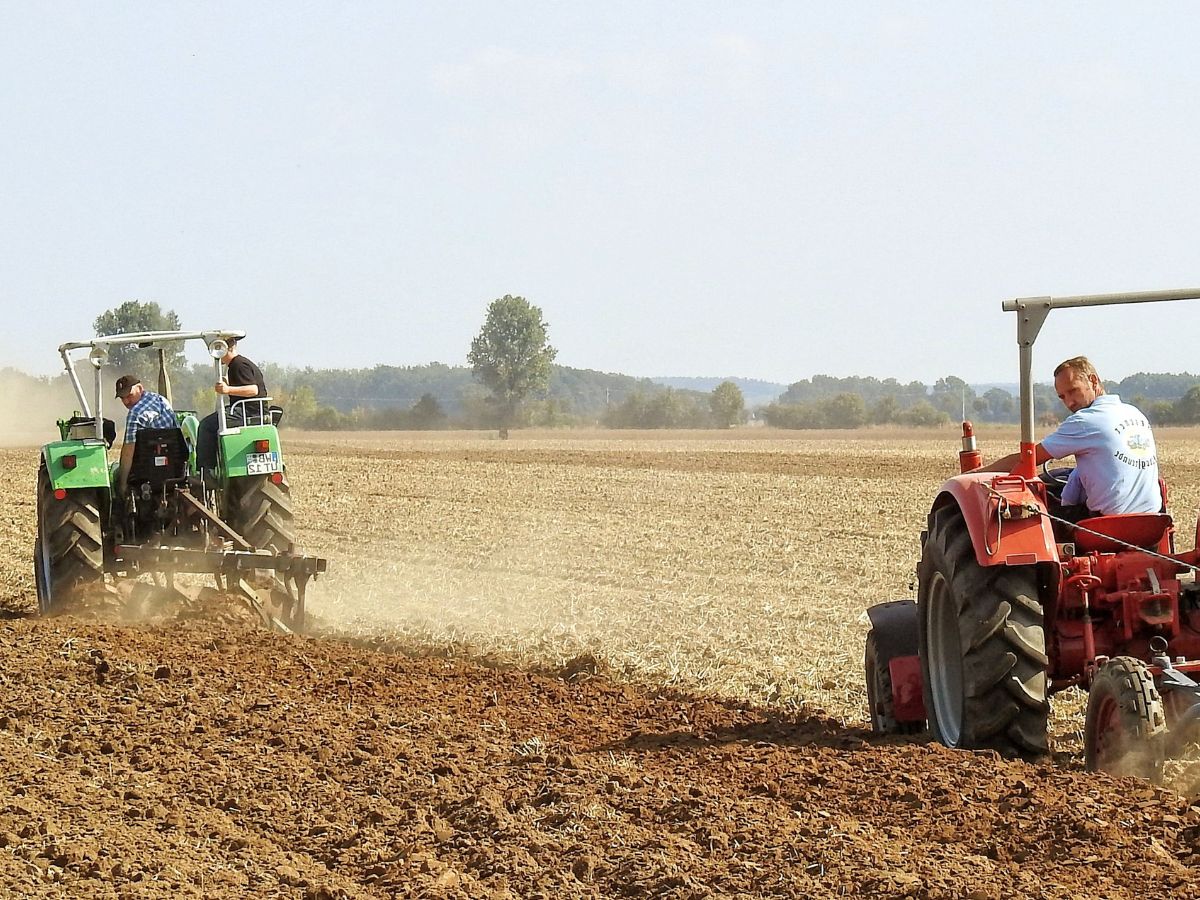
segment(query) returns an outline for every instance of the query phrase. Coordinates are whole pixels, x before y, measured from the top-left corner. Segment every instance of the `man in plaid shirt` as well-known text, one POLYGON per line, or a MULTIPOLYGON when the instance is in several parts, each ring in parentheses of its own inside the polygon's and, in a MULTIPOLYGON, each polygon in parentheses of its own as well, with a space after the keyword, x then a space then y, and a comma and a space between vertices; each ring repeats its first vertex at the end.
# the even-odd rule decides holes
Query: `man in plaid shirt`
POLYGON ((116 381, 116 396, 128 410, 123 445, 121 451, 118 478, 119 495, 124 497, 133 457, 137 432, 143 428, 160 429, 177 427, 177 420, 174 411, 166 399, 160 394, 146 390, 136 376, 124 375, 116 381))

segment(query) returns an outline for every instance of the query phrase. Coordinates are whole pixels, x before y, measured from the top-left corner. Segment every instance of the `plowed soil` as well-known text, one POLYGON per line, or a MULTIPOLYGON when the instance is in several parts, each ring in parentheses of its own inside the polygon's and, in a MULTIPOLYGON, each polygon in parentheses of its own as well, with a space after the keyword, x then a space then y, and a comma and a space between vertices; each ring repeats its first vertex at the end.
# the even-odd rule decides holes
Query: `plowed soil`
MULTIPOLYGON (((670 897, 1193 898, 1200 894, 1200 809, 1183 793, 1082 772, 1069 726, 1056 726, 1056 755, 1036 765, 953 751, 926 742, 875 738, 863 729, 860 675, 833 655, 823 672, 762 688, 771 668, 742 633, 751 605, 710 619, 699 614, 717 595, 698 590, 705 558, 688 554, 697 540, 722 559, 719 529, 653 550, 620 550, 611 529, 645 539, 654 529, 619 490, 565 511, 560 475, 577 471, 581 495, 605 477, 651 504, 664 479, 716 472, 713 489, 678 501, 704 507, 736 478, 740 487, 709 513, 738 534, 743 517, 845 470, 816 450, 789 445, 774 468, 767 452, 725 447, 672 451, 576 447, 526 458, 522 448, 403 447, 403 465, 358 482, 374 452, 395 466, 387 448, 330 451, 295 444, 293 470, 305 549, 331 557, 330 586, 312 596, 321 637, 267 634, 236 606, 210 600, 201 619, 175 612, 128 624, 129 602, 85 606, 80 614, 37 619, 29 572, 36 451, 0 450, 10 494, 0 511, 0 649, 0 893, 10 896, 153 897, 670 897), (490 547, 487 568, 467 558, 489 515, 538 517, 560 515, 557 532, 517 558, 490 547), (652 620, 617 614, 630 597, 589 595, 601 613, 566 608, 584 580, 598 581, 618 594, 626 576, 649 582, 643 604, 671 605, 652 620), (555 617, 512 600, 505 632, 490 587, 462 588, 481 568, 487 581, 557 596, 563 607, 555 617), (435 603, 384 593, 383 559, 387 557, 435 603), (580 552, 565 571, 536 555, 592 541, 603 559, 580 552), (370 508, 357 537, 347 525, 344 499, 370 508), (492 513, 479 512, 477 494, 494 475, 492 513), (647 648, 673 647, 672 679, 647 648), (458 581, 416 578, 438 560, 458 581), (430 537, 408 535, 425 506, 430 537), (354 569, 364 600, 351 614, 354 569), (757 495, 759 473, 777 490, 757 495), (474 603, 481 618, 473 625, 462 612, 474 603), (636 636, 645 621, 656 636, 636 636)), ((777 573, 732 572, 739 594, 759 589, 794 638, 786 648, 763 619, 752 625, 784 669, 805 653, 805 623, 783 617, 778 579, 817 578, 782 565, 777 573)), ((827 529, 821 545, 837 561, 837 526, 855 544, 893 518, 921 519, 875 505, 872 524, 849 519, 827 529)), ((861 610, 881 588, 872 583, 841 607, 846 657, 861 652, 861 610)), ((863 445, 850 467, 868 480, 909 465, 863 445)), ((811 524, 780 519, 763 533, 782 531, 776 551, 811 524)), ((808 564, 827 573, 793 602, 816 601, 831 573, 815 556, 808 564)), ((912 553, 871 578, 901 582, 912 553)), ((920 497, 944 474, 932 467, 911 488, 920 497)), ((666 498, 654 521, 678 515, 666 498)))

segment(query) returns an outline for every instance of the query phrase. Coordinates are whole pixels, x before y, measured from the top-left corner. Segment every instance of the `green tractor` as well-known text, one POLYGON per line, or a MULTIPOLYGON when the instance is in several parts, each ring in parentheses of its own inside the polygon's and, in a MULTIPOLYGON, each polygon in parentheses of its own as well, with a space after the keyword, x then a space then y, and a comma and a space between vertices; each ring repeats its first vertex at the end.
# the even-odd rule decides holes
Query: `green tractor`
POLYGON ((194 456, 200 421, 195 412, 176 412, 177 427, 138 430, 126 491, 118 491, 117 464, 107 457, 115 438, 115 423, 103 416, 102 369, 113 346, 132 345, 159 351, 159 391, 170 400, 170 382, 165 363, 165 348, 189 341, 201 340, 214 360, 216 380, 221 380, 221 361, 231 340, 245 336, 234 329, 199 332, 149 332, 114 335, 60 345, 59 351, 82 411, 57 422, 61 438, 42 447, 39 471, 34 569, 40 613, 53 614, 80 589, 104 583, 106 573, 114 578, 152 574, 174 592, 176 573, 209 573, 216 577, 218 588, 242 598, 268 625, 287 631, 302 631, 305 623, 305 593, 308 581, 326 570, 326 560, 296 553, 290 490, 277 426, 282 412, 268 397, 237 401, 236 416, 227 411, 220 394, 216 396, 218 467, 201 472, 194 456), (71 353, 85 349, 94 371, 94 400, 90 404, 75 369, 71 353))

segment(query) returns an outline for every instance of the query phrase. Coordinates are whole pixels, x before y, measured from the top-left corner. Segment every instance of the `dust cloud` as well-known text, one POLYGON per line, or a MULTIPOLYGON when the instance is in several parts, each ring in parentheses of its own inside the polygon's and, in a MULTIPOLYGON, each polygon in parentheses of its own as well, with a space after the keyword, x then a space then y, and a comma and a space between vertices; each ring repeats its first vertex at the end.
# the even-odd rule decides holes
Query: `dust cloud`
MULTIPOLYGON (((11 369, 0 369, 0 447, 38 447, 59 437, 56 420, 70 417, 75 412, 80 412, 80 403, 66 377, 39 378, 11 369)), ((105 399, 104 415, 119 422, 123 419, 124 410, 116 402, 105 399)), ((85 380, 84 385, 90 402, 92 393, 85 380)))
POLYGON ((449 649, 551 664, 580 652, 612 642, 615 620, 603 611, 606 604, 595 598, 572 597, 556 579, 543 577, 534 558, 515 570, 500 565, 460 566, 427 559, 383 559, 343 552, 336 553, 329 573, 320 577, 309 588, 307 605, 319 629, 352 637, 376 638, 417 647, 449 649))

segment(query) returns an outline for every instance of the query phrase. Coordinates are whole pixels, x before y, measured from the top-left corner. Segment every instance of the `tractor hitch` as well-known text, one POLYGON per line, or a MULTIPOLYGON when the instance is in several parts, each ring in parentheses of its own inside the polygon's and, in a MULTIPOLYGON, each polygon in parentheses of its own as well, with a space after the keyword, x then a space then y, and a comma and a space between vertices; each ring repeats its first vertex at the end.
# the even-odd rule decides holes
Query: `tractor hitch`
POLYGON ((1169 659, 1158 657, 1154 662, 1162 668, 1159 677, 1159 686, 1165 702, 1179 711, 1175 716, 1170 731, 1166 736, 1168 746, 1164 749, 1167 757, 1179 757, 1189 744, 1200 740, 1200 684, 1172 664, 1169 659))

